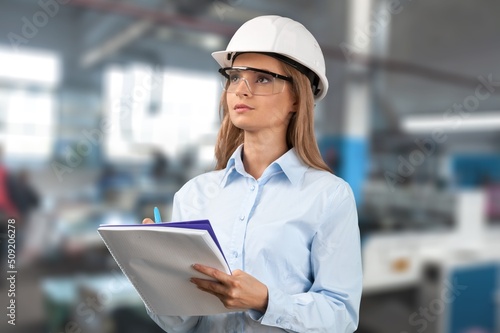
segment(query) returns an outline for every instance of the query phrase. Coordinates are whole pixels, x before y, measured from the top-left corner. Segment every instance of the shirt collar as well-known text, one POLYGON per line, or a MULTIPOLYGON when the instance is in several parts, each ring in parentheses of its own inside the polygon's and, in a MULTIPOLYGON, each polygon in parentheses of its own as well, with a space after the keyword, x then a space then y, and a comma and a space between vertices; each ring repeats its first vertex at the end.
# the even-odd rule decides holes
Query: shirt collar
MULTIPOLYGON (((269 177, 281 170, 292 185, 298 185, 309 166, 303 163, 297 154, 294 148, 292 148, 267 167, 262 176, 261 179, 265 179, 265 177, 269 177)), ((221 181, 221 186, 224 187, 231 181, 232 176, 235 172, 243 176, 251 176, 244 170, 244 166, 241 157, 243 149, 243 144, 237 148, 229 159, 224 171, 224 175, 221 181)))

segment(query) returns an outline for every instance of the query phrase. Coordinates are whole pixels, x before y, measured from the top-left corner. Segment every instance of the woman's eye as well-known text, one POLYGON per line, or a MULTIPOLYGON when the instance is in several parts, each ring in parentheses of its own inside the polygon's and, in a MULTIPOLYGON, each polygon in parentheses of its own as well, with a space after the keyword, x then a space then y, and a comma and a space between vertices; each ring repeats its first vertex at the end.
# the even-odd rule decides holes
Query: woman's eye
POLYGON ((271 78, 266 76, 259 76, 256 81, 257 83, 264 84, 271 82, 271 78))
POLYGON ((238 82, 240 77, 239 76, 238 74, 231 74, 229 77, 229 81, 233 83, 234 83, 238 82))

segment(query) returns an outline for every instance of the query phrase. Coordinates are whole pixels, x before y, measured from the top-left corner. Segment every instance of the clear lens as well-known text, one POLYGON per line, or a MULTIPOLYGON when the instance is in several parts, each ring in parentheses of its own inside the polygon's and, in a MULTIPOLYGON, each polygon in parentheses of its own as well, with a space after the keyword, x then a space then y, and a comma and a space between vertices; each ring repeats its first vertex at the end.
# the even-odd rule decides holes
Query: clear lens
POLYGON ((280 93, 284 90, 285 82, 284 80, 277 78, 270 74, 246 69, 226 69, 225 74, 222 81, 223 87, 228 93, 234 93, 240 90, 249 90, 254 95, 271 95, 280 93), (244 82, 246 86, 241 86, 242 82, 244 82))

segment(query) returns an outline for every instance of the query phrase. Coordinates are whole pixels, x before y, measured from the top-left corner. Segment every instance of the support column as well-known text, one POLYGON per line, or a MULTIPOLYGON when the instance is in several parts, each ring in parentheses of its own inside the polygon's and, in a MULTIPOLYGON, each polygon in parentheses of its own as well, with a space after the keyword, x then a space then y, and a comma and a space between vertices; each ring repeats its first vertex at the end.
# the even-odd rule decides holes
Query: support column
POLYGON ((362 187, 366 177, 369 160, 369 146, 368 142, 371 99, 370 83, 368 63, 359 61, 356 55, 370 56, 372 41, 368 30, 370 25, 370 12, 372 8, 373 2, 364 0, 349 0, 347 28, 347 43, 341 46, 347 61, 345 89, 344 94, 344 115, 342 133, 340 140, 340 174, 352 187, 358 205, 362 204, 362 187), (357 54, 349 53, 351 51, 357 54))
POLYGON ((371 56, 383 57, 386 53, 390 26, 390 14, 387 9, 387 0, 347 0, 346 39, 339 46, 345 57, 345 75, 341 124, 339 134, 326 136, 319 144, 326 161, 331 163, 335 173, 348 182, 352 188, 358 205, 362 204, 362 188, 368 173, 369 161, 369 143, 371 128, 371 117, 373 106, 373 94, 372 87, 375 82, 373 74, 377 71, 370 67, 368 60, 371 56))

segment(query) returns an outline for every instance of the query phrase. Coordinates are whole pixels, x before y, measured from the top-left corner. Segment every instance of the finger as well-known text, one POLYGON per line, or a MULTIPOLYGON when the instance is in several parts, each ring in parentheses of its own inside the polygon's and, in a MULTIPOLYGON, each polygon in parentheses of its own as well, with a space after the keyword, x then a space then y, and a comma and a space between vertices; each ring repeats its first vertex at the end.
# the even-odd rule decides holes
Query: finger
POLYGON ((197 288, 203 291, 208 292, 215 295, 219 298, 225 291, 225 287, 221 284, 217 282, 213 281, 196 278, 191 278, 190 281, 197 286, 197 288))
POLYGON ((154 221, 153 220, 149 218, 145 218, 144 220, 143 218, 142 224, 154 224, 154 221))
POLYGON ((211 267, 199 264, 194 264, 193 267, 196 270, 201 273, 211 277, 217 280, 222 283, 227 282, 230 277, 230 276, 226 274, 223 272, 211 267))

